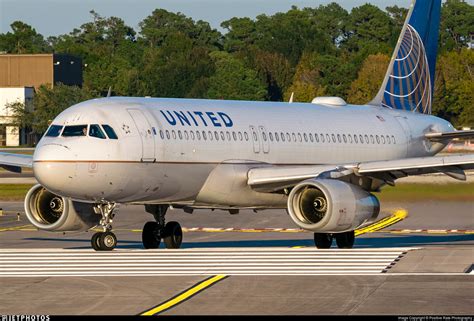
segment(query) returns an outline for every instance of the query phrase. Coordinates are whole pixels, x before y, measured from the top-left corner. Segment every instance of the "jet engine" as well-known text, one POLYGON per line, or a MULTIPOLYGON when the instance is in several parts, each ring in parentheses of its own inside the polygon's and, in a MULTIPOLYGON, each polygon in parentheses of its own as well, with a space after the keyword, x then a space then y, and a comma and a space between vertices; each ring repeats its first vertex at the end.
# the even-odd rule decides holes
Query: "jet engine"
POLYGON ((376 219, 380 211, 380 203, 376 197, 357 186, 342 181, 330 179, 311 179, 302 182, 294 187, 289 195, 288 202, 288 212, 293 221, 300 227, 309 231, 325 233, 339 233, 354 230, 365 223, 376 219))
POLYGON ((85 231, 99 223, 101 215, 97 215, 94 211, 93 204, 79 202, 53 194, 39 184, 32 187, 28 192, 25 199, 25 212, 28 219, 35 227, 42 230, 58 232, 59 231, 85 231))

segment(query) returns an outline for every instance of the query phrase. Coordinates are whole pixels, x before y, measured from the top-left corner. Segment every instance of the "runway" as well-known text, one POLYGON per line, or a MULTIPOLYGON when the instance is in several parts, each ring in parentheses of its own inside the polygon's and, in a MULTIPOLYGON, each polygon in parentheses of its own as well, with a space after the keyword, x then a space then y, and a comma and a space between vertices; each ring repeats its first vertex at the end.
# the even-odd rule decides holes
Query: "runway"
POLYGON ((143 250, 141 242, 141 227, 151 217, 139 206, 122 206, 113 225, 119 241, 117 250, 107 253, 90 251, 90 232, 60 234, 37 231, 25 220, 21 203, 2 203, 5 215, 0 217, 0 312, 8 314, 153 314, 176 315, 184 314, 293 315, 329 314, 474 314, 474 233, 473 204, 458 202, 442 202, 395 204, 384 204, 382 219, 373 226, 360 230, 353 250, 319 250, 314 247, 311 233, 300 230, 293 225, 284 211, 273 210, 256 213, 245 211, 232 216, 224 212, 199 210, 190 215, 180 211, 170 211, 168 220, 180 221, 184 228, 184 248, 177 250, 143 250), (393 214, 405 210, 406 217, 398 218, 393 214))

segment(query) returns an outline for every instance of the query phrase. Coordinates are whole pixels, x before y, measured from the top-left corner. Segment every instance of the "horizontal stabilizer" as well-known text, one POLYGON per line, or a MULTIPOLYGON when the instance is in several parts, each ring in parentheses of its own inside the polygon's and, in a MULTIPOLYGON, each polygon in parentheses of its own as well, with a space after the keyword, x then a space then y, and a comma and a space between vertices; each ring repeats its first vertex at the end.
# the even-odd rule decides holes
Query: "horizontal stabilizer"
POLYGON ((429 133, 425 135, 426 138, 432 141, 440 141, 453 139, 457 138, 462 139, 474 139, 474 130, 468 130, 464 131, 460 131, 448 132, 440 133, 442 132, 434 133, 429 133))

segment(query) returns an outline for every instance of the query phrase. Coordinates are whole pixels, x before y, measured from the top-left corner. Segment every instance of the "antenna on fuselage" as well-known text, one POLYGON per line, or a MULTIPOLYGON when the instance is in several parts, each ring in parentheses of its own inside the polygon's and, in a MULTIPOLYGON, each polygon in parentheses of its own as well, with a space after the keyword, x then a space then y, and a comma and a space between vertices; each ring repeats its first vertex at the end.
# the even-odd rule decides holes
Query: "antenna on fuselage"
POLYGON ((108 90, 107 95, 106 97, 109 98, 111 97, 111 93, 112 87, 111 85, 108 90))
POLYGON ((292 92, 289 100, 289 103, 293 103, 294 96, 294 92, 292 92))

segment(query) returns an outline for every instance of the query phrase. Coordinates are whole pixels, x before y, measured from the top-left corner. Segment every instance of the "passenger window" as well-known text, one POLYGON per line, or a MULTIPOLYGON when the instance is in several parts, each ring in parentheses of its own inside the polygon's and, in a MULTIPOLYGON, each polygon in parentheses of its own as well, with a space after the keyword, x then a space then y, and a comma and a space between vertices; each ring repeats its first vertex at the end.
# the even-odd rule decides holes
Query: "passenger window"
POLYGON ((190 136, 192 140, 195 140, 195 136, 194 131, 190 131, 190 136))
POLYGON ((358 143, 358 136, 356 135, 354 135, 354 139, 355 143, 358 143))
POLYGON ((331 140, 330 141, 330 137, 329 134, 326 134, 326 140, 329 144, 331 140))
POLYGON ((213 140, 213 135, 211 131, 208 131, 208 136, 209 140, 213 141, 211 140, 213 140))
POLYGON ((250 140, 249 139, 248 133, 246 132, 244 132, 244 136, 246 141, 250 140))
POLYGON ((340 144, 341 142, 341 135, 339 134, 337 134, 337 139, 340 144))
POLYGON ((369 143, 369 139, 368 135, 365 135, 365 140, 368 145, 369 143))
POLYGON ((396 144, 396 141, 395 136, 392 135, 392 143, 395 144, 396 144))
POLYGON ((267 141, 267 138, 265 133, 263 132, 262 131, 262 136, 264 141, 267 141))
POLYGON ((238 132, 239 140, 242 141, 243 140, 242 133, 240 132, 238 132))
POLYGON ((382 144, 385 144, 385 138, 382 134, 381 138, 382 144))
POLYGON ((105 131, 109 139, 118 139, 118 138, 114 130, 111 126, 102 124, 102 127, 105 131))
POLYGON ((64 126, 55 125, 51 125, 47 132, 45 136, 50 137, 58 137, 60 134, 63 127, 64 126))
POLYGON ((220 140, 219 139, 219 135, 217 131, 215 131, 214 134, 216 141, 220 140))
POLYGON ((67 137, 82 136, 86 136, 87 132, 87 125, 76 125, 72 126, 65 126, 64 130, 63 131, 62 136, 67 137))
POLYGON ((336 143, 336 139, 335 134, 330 135, 332 136, 332 140, 335 144, 336 143))
POLYGON ((167 139, 170 139, 170 135, 169 130, 166 130, 166 135, 167 139))
POLYGON ((184 136, 187 141, 189 138, 188 132, 186 131, 184 131, 184 136))
POLYGON ((160 135, 161 139, 164 139, 164 134, 162 130, 160 130, 160 135))
POLYGON ((95 137, 101 139, 106 139, 106 137, 105 135, 98 124, 91 124, 89 128, 89 136, 91 137, 95 137))
POLYGON ((285 137, 284 133, 281 133, 281 138, 282 142, 285 142, 285 137))
POLYGON ((319 136, 320 135, 316 134, 314 136, 315 138, 315 140, 318 144, 319 142, 319 136))
POLYGON ((376 135, 376 138, 377 144, 380 144, 380 139, 378 135, 376 135))
POLYGON ((372 135, 370 135, 370 139, 372 144, 374 144, 374 136, 372 135))
POLYGON ((176 134, 175 130, 172 130, 172 136, 175 141, 176 139, 176 134))
POLYGON ((309 135, 310 142, 314 142, 313 136, 311 132, 309 135))
POLYGON ((231 141, 231 137, 230 132, 226 132, 227 140, 230 141, 231 141))
POLYGON ((271 132, 269 132, 269 138, 272 143, 273 141, 273 133, 271 132))
POLYGON ((199 131, 196 131, 196 137, 200 142, 201 139, 201 135, 199 131))
POLYGON ((235 130, 233 133, 232 131, 232 136, 234 141, 237 141, 237 136, 235 130))
POLYGON ((299 142, 302 142, 302 137, 301 133, 298 133, 298 138, 299 142))
POLYGON ((278 133, 275 133, 275 138, 276 142, 279 142, 279 137, 278 133))
POLYGON ((178 134, 178 136, 181 141, 182 139, 182 133, 179 129, 178 134))

